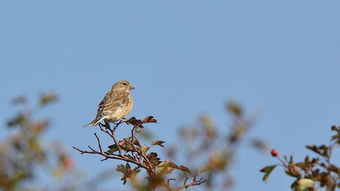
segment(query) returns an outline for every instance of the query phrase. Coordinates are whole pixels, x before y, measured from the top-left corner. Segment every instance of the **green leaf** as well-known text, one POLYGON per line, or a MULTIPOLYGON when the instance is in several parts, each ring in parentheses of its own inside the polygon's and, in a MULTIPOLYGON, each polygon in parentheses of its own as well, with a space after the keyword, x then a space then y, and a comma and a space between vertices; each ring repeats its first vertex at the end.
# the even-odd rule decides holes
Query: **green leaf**
POLYGON ((199 174, 208 172, 214 170, 209 166, 204 166, 206 167, 202 167, 199 171, 199 174))
POLYGON ((289 163, 291 164, 288 164, 288 169, 287 167, 286 173, 287 175, 299 178, 301 177, 301 174, 297 165, 293 163, 289 163))
POLYGON ((119 150, 118 149, 118 148, 116 144, 112 144, 114 145, 110 145, 108 146, 109 150, 106 152, 109 154, 111 154, 119 150))
POLYGON ((164 144, 166 142, 158 140, 156 141, 152 141, 152 145, 151 143, 152 146, 157 145, 162 146, 160 147, 164 147, 163 143, 164 144))
POLYGON ((121 165, 117 165, 116 170, 116 171, 120 172, 125 173, 126 169, 124 165, 120 164, 121 165))
POLYGON ((311 162, 311 166, 313 167, 317 165, 318 164, 320 160, 317 158, 313 158, 311 162))
POLYGON ((22 113, 20 113, 12 119, 7 122, 7 126, 10 127, 18 126, 19 125, 23 125, 28 122, 28 119, 26 115, 22 113))
POLYGON ((170 167, 178 169, 180 167, 176 166, 178 165, 173 162, 170 161, 168 162, 170 167))
POLYGON ((157 122, 156 118, 155 120, 153 116, 149 116, 145 117, 142 121, 142 123, 157 123, 157 122))
POLYGON ((158 168, 158 170, 159 174, 163 175, 171 173, 174 169, 175 168, 171 167, 169 163, 171 161, 164 161, 160 163, 157 168, 158 168))
POLYGON ((295 164, 297 166, 301 169, 305 170, 307 167, 309 165, 304 162, 299 162, 295 164))
POLYGON ((288 160, 288 156, 284 155, 283 157, 286 162, 290 164, 293 164, 294 162, 292 154, 289 158, 288 160))
POLYGON ((286 162, 288 162, 288 158, 287 155, 284 155, 283 157, 286 162))
POLYGON ((123 174, 121 178, 121 179, 123 182, 123 184, 126 184, 127 180, 131 175, 132 174, 132 170, 129 164, 127 162, 125 166, 123 165, 119 165, 117 166, 116 171, 121 172, 123 174))
POLYGON ((330 156, 330 148, 328 146, 324 145, 319 146, 319 147, 315 145, 307 145, 306 148, 322 156, 329 158, 330 156))
POLYGON ((314 184, 314 181, 310 179, 304 178, 300 179, 299 179, 294 186, 295 187, 294 191, 305 191, 310 188, 313 188, 314 184))
POLYGON ((333 132, 334 130, 336 134, 331 137, 331 140, 340 145, 340 126, 336 126, 334 124, 331 128, 333 132))
POLYGON ((43 106, 50 103, 55 102, 57 99, 57 95, 53 93, 44 93, 46 94, 42 94, 40 97, 39 103, 42 107, 43 106))
POLYGON ((186 167, 181 165, 181 166, 178 167, 178 169, 184 172, 191 173, 190 169, 186 167))
POLYGON ((292 171, 286 170, 285 173, 290 176, 292 177, 296 177, 296 175, 291 172, 292 171))
POLYGON ((273 170, 274 170, 277 165, 271 165, 267 166, 260 170, 260 172, 261 172, 265 173, 263 177, 263 181, 267 181, 269 177, 269 176, 273 170))
POLYGON ((226 108, 227 106, 227 110, 237 117, 238 117, 242 116, 243 112, 243 110, 239 103, 233 101, 228 103, 227 102, 226 108))
POLYGON ((159 158, 157 153, 153 152, 150 153, 146 155, 148 156, 146 156, 152 165, 153 166, 157 166, 160 162, 161 164, 160 158, 159 158))
POLYGON ((142 146, 141 149, 142 152, 145 153, 151 148, 147 146, 142 146))

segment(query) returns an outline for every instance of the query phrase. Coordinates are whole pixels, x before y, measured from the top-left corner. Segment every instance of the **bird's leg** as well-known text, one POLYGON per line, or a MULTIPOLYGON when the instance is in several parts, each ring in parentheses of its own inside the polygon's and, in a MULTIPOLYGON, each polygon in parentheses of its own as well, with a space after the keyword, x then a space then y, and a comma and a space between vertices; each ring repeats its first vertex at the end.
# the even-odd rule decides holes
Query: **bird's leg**
POLYGON ((106 121, 104 119, 105 124, 103 125, 106 129, 110 129, 110 124, 106 121))
POLYGON ((128 121, 129 120, 124 117, 120 120, 122 124, 123 122, 127 123, 128 121))
POLYGON ((119 121, 114 122, 113 121, 114 125, 113 131, 115 131, 122 122, 120 119, 119 121))

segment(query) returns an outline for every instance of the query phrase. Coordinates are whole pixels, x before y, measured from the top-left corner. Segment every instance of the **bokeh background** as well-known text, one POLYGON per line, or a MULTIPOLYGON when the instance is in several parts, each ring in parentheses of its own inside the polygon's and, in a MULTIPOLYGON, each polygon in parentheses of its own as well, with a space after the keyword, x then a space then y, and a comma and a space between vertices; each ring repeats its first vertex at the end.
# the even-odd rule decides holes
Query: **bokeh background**
MULTIPOLYGON (((93 134, 97 128, 82 128, 82 126, 92 120, 96 113, 97 105, 115 81, 126 79, 131 81, 136 88, 133 93, 136 105, 130 116, 142 117, 153 114, 159 122, 152 131, 156 137, 169 143, 176 143, 179 126, 194 123, 199 114, 210 114, 221 128, 227 128, 230 121, 225 111, 224 105, 227 100, 238 100, 246 109, 248 114, 257 116, 255 125, 249 136, 262 138, 281 153, 292 154, 301 159, 307 152, 304 148, 305 144, 327 143, 330 135, 329 127, 334 124, 339 124, 340 92, 339 82, 340 66, 340 47, 339 2, 334 0, 326 1, 305 0, 299 1, 278 1, 260 0, 230 1, 218 0, 214 1, 194 0, 154 1, 102 1, 64 0, 54 1, 37 0, 33 1, 0 1, 0 121, 2 125, 16 110, 8 103, 13 96, 24 95, 34 100, 42 92, 54 91, 59 95, 59 102, 40 114, 51 117, 53 127, 46 136, 46 140, 59 140, 66 145, 69 153, 74 157, 77 167, 83 168, 91 174, 114 167, 108 162, 100 162, 97 156, 82 156, 76 151, 72 150, 72 146, 83 146, 96 143, 93 134)), ((263 183, 259 169, 268 164, 277 162, 272 158, 246 145, 237 153, 237 160, 232 170, 236 178, 235 191, 250 190, 273 190, 282 191, 289 190, 291 179, 281 171, 275 171, 268 183, 263 183)), ((0 132, 0 138, 4 138, 6 129, 2 128, 0 132)), ((114 186, 121 185, 118 178, 114 186)))

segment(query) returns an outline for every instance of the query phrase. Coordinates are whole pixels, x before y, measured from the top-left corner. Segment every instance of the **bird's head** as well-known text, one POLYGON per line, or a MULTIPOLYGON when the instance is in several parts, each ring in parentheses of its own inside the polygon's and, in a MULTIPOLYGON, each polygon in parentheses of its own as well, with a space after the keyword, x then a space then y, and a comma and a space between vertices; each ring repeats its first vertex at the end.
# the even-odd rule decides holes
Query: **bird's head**
POLYGON ((119 81, 115 83, 112 87, 113 89, 118 90, 129 91, 135 88, 130 84, 130 82, 126 80, 121 80, 123 81, 119 81))

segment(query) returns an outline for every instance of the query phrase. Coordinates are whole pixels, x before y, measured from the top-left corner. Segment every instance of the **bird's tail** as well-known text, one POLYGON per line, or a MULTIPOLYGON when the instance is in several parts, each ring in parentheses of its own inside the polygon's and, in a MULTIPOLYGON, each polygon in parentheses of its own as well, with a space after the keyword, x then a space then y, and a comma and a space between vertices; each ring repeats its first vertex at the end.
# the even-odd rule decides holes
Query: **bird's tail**
POLYGON ((83 127, 92 126, 96 126, 100 121, 100 119, 96 119, 98 118, 95 119, 89 123, 83 126, 83 127))

